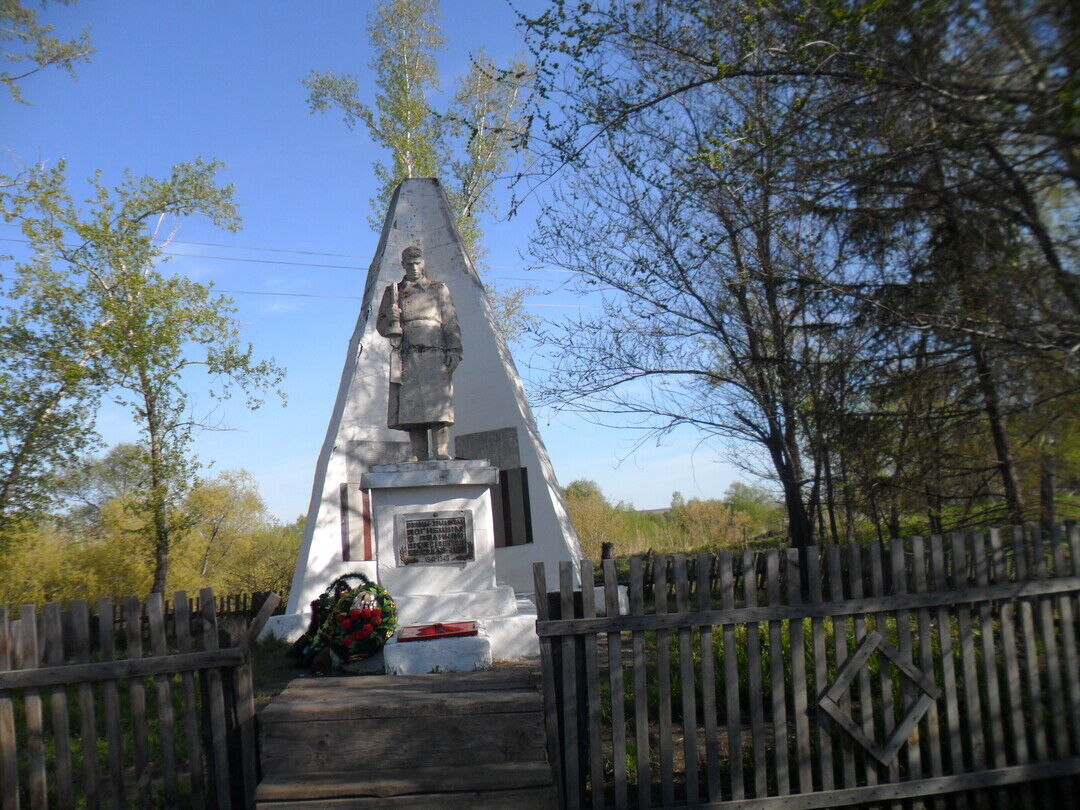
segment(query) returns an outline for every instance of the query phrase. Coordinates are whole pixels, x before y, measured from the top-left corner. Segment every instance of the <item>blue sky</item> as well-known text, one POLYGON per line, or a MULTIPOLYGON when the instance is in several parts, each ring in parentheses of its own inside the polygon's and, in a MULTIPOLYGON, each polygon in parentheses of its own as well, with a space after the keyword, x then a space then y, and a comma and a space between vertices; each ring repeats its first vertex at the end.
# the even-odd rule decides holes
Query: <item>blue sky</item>
MULTIPOLYGON (((272 513, 288 520, 305 511, 313 474, 377 237, 367 222, 374 183, 371 163, 382 156, 363 131, 349 131, 334 114, 309 115, 300 79, 313 69, 356 73, 371 98, 375 88, 364 83, 370 56, 364 24, 372 2, 318 2, 87 0, 70 7, 50 5, 40 15, 69 37, 88 25, 96 52, 73 79, 58 71, 41 72, 21 84, 29 107, 0 97, 0 144, 5 173, 27 165, 65 160, 77 196, 80 181, 100 168, 107 183, 120 182, 123 171, 163 176, 173 164, 200 156, 224 161, 222 180, 234 183, 244 229, 232 235, 198 220, 181 221, 168 267, 234 293, 244 338, 287 368, 288 407, 269 402, 254 414, 231 402, 219 414, 232 431, 200 435, 195 451, 210 471, 243 468, 252 472, 272 513)), ((582 477, 595 479, 608 496, 644 508, 665 507, 676 489, 686 497, 718 497, 738 473, 690 429, 634 449, 638 436, 629 431, 595 426, 577 416, 536 411, 560 484, 582 477)), ((561 291, 566 275, 528 267, 527 249, 536 214, 535 200, 512 218, 485 221, 486 281, 501 288, 530 283, 543 293, 526 301, 530 312, 544 319, 562 318, 582 303, 561 291)), ((438 56, 444 92, 467 67, 470 53, 481 47, 498 62, 525 51, 512 10, 503 0, 443 0, 441 23, 448 47, 438 56)), ((124 412, 105 408, 97 427, 108 444, 136 436, 124 412)), ((544 367, 543 347, 515 346, 515 358, 528 388, 533 368, 544 367)), ((0 239, 19 238, 16 228, 0 224, 0 239)), ((19 243, 4 241, 0 253, 19 253, 19 243)), ((539 8, 543 3, 518 1, 519 8, 539 8)))

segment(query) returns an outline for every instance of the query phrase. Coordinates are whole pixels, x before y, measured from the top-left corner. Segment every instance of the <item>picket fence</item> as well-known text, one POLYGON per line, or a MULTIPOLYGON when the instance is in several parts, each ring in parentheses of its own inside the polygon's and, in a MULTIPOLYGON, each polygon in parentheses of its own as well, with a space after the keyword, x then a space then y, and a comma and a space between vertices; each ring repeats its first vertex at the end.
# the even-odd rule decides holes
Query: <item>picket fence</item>
POLYGON ((23 606, 14 622, 6 609, 0 607, 0 809, 73 808, 180 807, 211 808, 254 807, 257 763, 250 647, 281 599, 270 593, 236 645, 220 630, 212 591, 204 588, 194 604, 183 591, 176 594, 168 614, 160 594, 152 594, 142 603, 133 595, 122 600, 123 627, 114 625, 114 602, 108 597, 98 600, 94 616, 82 599, 70 602, 66 612, 58 602, 47 603, 39 617, 34 605, 23 606))
MULTIPOLYGON (((538 607, 547 735, 563 806, 773 808, 959 806, 1034 807, 1080 795, 1080 667, 1077 650, 1080 627, 1080 533, 1073 525, 1045 539, 1032 527, 858 545, 656 558, 650 602, 646 599, 641 559, 630 559, 629 615, 619 615, 614 561, 603 561, 605 615, 598 617, 593 588, 575 589, 571 564, 561 564, 558 591, 549 592, 542 565, 533 567, 538 607)), ((593 583, 593 565, 581 562, 581 582, 593 583)))

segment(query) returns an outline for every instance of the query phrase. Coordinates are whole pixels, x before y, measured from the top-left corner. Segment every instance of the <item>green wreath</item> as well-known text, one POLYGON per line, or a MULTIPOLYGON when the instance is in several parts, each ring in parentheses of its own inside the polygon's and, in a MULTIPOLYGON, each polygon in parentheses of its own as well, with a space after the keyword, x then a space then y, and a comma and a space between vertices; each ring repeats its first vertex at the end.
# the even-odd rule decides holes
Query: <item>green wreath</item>
POLYGON ((310 663, 321 650, 329 648, 341 663, 354 663, 377 654, 395 631, 397 624, 397 608, 387 590, 361 573, 352 573, 335 579, 323 594, 311 603, 313 619, 309 633, 314 633, 302 656, 310 663), (359 586, 351 587, 348 582, 353 579, 361 580, 359 586))

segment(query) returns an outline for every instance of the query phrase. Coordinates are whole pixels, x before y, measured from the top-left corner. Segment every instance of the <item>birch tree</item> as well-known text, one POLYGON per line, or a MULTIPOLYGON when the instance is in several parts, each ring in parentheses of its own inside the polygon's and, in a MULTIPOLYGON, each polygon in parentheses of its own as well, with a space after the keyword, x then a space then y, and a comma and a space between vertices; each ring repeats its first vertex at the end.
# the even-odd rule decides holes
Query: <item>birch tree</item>
MULTIPOLYGON (((41 344, 41 355, 52 360, 53 385, 40 388, 55 406, 50 410, 33 401, 21 409, 27 414, 9 441, 9 447, 34 447, 33 464, 44 470, 70 444, 73 424, 56 422, 78 400, 106 395, 129 410, 141 433, 138 464, 145 474, 133 499, 144 514, 153 545, 154 571, 152 590, 163 593, 168 577, 170 542, 181 503, 198 467, 190 451, 195 430, 215 426, 208 421, 210 408, 192 397, 197 390, 211 403, 240 392, 249 408, 261 405, 261 392, 277 387, 284 373, 273 361, 256 360, 251 345, 241 342, 232 303, 208 286, 166 271, 162 265, 163 223, 170 216, 203 216, 219 227, 235 231, 239 223, 230 188, 216 182, 217 163, 199 160, 176 165, 166 179, 130 176, 111 189, 98 175, 91 179, 91 197, 85 205, 76 204, 67 189, 63 166, 38 174, 30 184, 5 199, 7 220, 19 223, 32 248, 32 259, 16 265, 15 300, 7 320, 35 335, 39 327, 26 313, 41 313, 41 323, 65 322, 67 341, 41 344)), ((43 473, 35 479, 17 468, 16 455, 5 464, 5 475, 26 487, 47 480, 43 473)))

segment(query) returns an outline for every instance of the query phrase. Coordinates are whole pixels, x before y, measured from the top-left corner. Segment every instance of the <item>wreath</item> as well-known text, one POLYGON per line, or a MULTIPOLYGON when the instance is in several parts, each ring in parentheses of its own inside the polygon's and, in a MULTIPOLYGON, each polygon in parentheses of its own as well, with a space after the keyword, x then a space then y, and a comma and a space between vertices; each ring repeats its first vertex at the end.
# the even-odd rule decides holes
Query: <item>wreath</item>
POLYGON ((387 590, 361 573, 351 573, 337 578, 311 605, 313 617, 301 655, 302 662, 310 664, 323 650, 329 650, 340 664, 354 663, 377 654, 395 631, 397 624, 397 608, 387 590), (353 580, 358 580, 360 584, 354 587, 349 584, 353 580))

